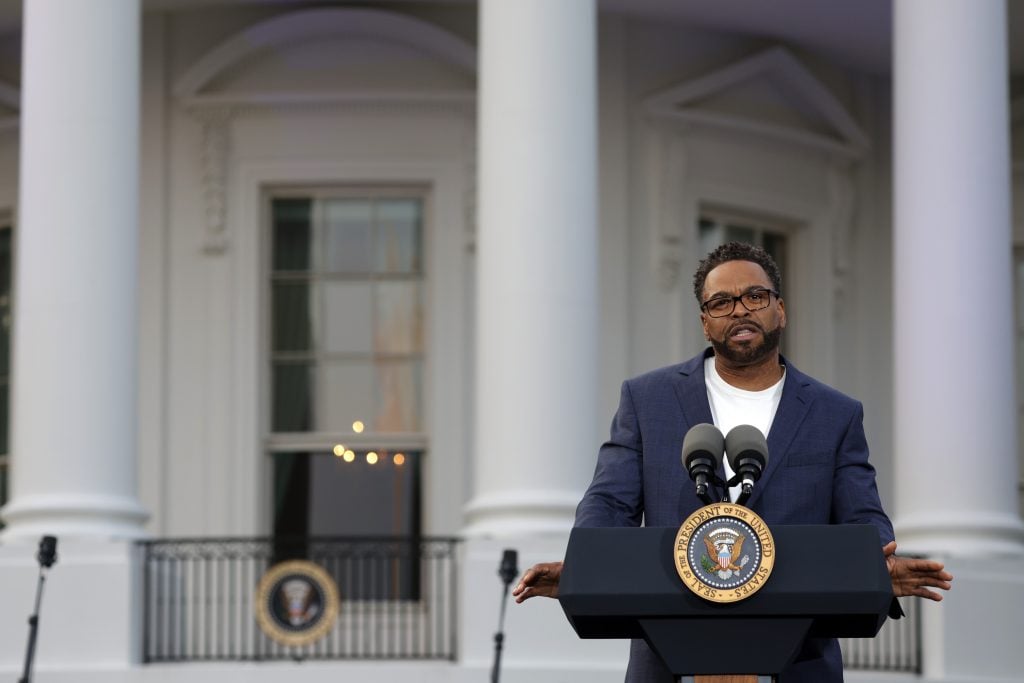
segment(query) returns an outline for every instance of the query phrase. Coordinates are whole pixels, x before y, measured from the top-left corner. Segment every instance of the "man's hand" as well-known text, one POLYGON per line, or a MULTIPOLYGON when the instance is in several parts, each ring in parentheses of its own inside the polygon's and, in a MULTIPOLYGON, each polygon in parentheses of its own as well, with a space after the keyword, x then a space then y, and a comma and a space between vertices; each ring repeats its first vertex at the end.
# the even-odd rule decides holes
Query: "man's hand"
POLYGON ((937 588, 950 591, 953 576, 945 571, 942 563, 933 560, 898 557, 895 554, 897 543, 893 541, 882 548, 895 597, 916 596, 940 602, 944 596, 928 588, 937 588))
POLYGON ((559 583, 563 565, 562 561, 536 564, 525 572, 511 593, 515 599, 516 603, 520 603, 532 597, 540 596, 554 598, 558 596, 559 583))

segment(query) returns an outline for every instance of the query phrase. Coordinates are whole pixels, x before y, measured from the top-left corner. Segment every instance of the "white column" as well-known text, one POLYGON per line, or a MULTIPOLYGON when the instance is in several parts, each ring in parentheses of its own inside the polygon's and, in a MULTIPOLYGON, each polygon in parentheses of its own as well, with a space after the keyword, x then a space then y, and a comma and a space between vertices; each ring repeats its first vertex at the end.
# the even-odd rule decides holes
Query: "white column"
POLYGON ((135 451, 136 425, 136 292, 139 125, 140 15, 139 0, 35 0, 25 3, 19 218, 17 223, 12 392, 12 501, 3 510, 6 538, 44 534, 119 537, 140 536, 145 515, 137 499, 135 451))
POLYGON ((896 0, 895 7, 894 64, 895 93, 894 348, 896 503, 896 532, 901 549, 949 555, 984 555, 1021 552, 1024 532, 1017 510, 1017 459, 1010 211, 1006 19, 1006 7, 1003 1, 945 0, 939 10, 931 0, 896 0))
POLYGON ((475 495, 467 508, 470 534, 508 534, 569 530, 580 495, 590 478, 596 453, 595 402, 597 362, 596 73, 596 12, 593 0, 483 0, 480 6, 479 137, 479 194, 475 458, 475 495))

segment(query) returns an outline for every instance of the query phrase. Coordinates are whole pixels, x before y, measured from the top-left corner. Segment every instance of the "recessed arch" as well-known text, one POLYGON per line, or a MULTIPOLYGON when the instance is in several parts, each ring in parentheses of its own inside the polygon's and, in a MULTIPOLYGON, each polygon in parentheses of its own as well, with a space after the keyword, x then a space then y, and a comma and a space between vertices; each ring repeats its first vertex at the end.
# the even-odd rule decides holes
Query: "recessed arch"
POLYGON ((307 41, 326 38, 342 40, 371 38, 414 48, 466 73, 475 75, 477 67, 476 49, 458 37, 430 23, 399 13, 378 10, 332 8, 299 11, 275 17, 246 28, 207 53, 188 69, 175 83, 173 90, 174 96, 185 99, 199 96, 205 87, 227 71, 256 57, 267 49, 282 48, 307 41))

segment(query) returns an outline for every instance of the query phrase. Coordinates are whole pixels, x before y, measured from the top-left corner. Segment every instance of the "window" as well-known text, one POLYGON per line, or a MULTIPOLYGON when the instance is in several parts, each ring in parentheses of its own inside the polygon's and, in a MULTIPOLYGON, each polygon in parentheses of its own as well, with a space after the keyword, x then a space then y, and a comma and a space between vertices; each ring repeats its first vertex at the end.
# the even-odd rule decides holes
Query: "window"
MULTIPOLYGON (((782 295, 785 296, 785 284, 787 280, 787 233, 790 228, 787 224, 762 217, 758 217, 730 210, 701 207, 699 221, 699 238, 702 257, 717 247, 728 242, 737 241, 756 245, 764 248, 775 261, 782 275, 783 287, 782 295)), ((785 354, 787 347, 786 338, 792 335, 794 327, 792 317, 787 322, 787 332, 780 343, 780 350, 785 354)))
POLYGON ((423 408, 425 278, 423 268, 425 192, 418 188, 316 188, 303 191, 270 191, 267 205, 270 227, 270 434, 269 445, 273 486, 273 533, 277 538, 328 535, 418 536, 420 532, 420 479, 426 448, 423 408))
POLYGON ((702 209, 700 213, 699 232, 701 251, 702 256, 720 245, 733 241, 744 242, 762 247, 770 254, 779 267, 785 282, 787 247, 786 226, 774 223, 767 219, 748 216, 723 210, 702 209))

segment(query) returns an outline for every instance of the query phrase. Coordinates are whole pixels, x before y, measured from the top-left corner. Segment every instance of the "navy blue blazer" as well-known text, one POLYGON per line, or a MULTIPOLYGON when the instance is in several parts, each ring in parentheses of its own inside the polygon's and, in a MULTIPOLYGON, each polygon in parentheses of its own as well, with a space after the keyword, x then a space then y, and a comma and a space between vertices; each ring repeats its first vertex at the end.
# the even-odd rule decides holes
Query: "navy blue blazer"
MULTIPOLYGON (((781 400, 767 438, 769 458, 763 474, 747 504, 770 525, 868 523, 877 527, 883 545, 894 539, 893 528, 880 503, 863 427, 863 409, 861 403, 806 375, 784 360, 786 375, 781 400)), ((678 527, 686 517, 702 505, 680 461, 684 434, 695 424, 713 422, 705 384, 703 362, 714 353, 710 347, 702 354, 683 363, 650 372, 623 382, 619 407, 612 422, 609 440, 600 448, 594 478, 576 510, 576 527, 640 526, 678 527)), ((780 678, 780 683, 824 683, 842 680, 842 658, 836 640, 813 638, 780 678)), ((630 683, 673 682, 673 677, 643 641, 633 641, 626 681, 630 683)))

